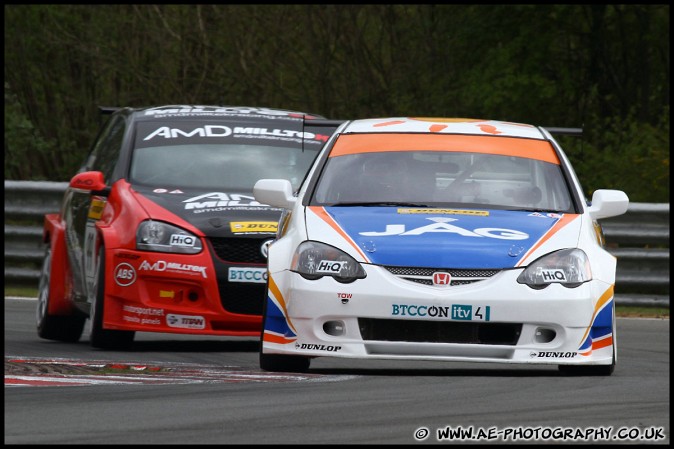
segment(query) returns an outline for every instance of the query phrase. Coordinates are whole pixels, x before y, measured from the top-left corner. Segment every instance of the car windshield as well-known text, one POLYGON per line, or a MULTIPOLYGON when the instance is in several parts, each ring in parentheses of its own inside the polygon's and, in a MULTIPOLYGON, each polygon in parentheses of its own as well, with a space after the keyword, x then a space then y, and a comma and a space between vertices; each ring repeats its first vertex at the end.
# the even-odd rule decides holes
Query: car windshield
POLYGON ((329 158, 317 184, 312 201, 312 205, 413 205, 431 207, 456 206, 551 211, 570 211, 572 204, 571 197, 559 165, 541 160, 522 157, 471 152, 445 151, 385 151, 341 155, 329 158))
POLYGON ((225 189, 250 191, 257 180, 264 178, 282 178, 290 180, 294 188, 298 188, 317 153, 317 149, 311 150, 294 147, 285 147, 239 144, 188 144, 139 148, 134 150, 130 170, 130 181, 148 186, 194 188, 211 188, 216 187, 225 189))

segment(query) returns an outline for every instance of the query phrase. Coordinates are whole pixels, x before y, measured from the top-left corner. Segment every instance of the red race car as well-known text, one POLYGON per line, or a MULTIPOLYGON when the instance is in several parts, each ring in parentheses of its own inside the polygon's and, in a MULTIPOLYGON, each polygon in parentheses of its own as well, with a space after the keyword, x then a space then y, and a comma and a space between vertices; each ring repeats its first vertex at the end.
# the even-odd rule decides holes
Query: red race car
POLYGON ((178 105, 138 109, 101 109, 112 114, 100 132, 78 174, 71 179, 59 213, 46 215, 44 227, 45 256, 38 288, 37 331, 40 338, 73 342, 80 339, 87 318, 91 319, 90 345, 99 348, 125 348, 133 342, 135 331, 232 336, 260 336, 262 307, 266 289, 266 248, 275 237, 282 210, 255 201, 251 189, 260 178, 285 178, 297 189, 316 156, 339 123, 319 116, 285 110, 245 107, 178 105))

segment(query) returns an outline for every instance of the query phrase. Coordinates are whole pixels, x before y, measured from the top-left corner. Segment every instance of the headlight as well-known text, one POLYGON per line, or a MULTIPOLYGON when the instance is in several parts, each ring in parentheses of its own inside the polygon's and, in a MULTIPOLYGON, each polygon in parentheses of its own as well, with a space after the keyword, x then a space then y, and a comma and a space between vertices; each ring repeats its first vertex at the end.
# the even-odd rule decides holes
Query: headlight
POLYGON ((336 248, 322 243, 310 241, 305 241, 299 245, 293 257, 291 271, 296 272, 305 278, 311 280, 315 280, 325 276, 331 276, 337 281, 343 283, 349 283, 366 277, 366 273, 360 264, 350 256, 344 252, 336 248))
POLYGON ((588 258, 586 254, 580 249, 566 249, 551 253, 540 258, 528 266, 520 275, 517 279, 518 283, 525 284, 534 289, 541 289, 546 287, 552 283, 559 283, 564 286, 570 288, 574 288, 592 279, 592 275, 588 258))
POLYGON ((136 237, 136 247, 138 250, 175 253, 198 254, 202 249, 202 244, 200 239, 192 233, 178 227, 162 222, 150 220, 145 220, 138 226, 136 237))

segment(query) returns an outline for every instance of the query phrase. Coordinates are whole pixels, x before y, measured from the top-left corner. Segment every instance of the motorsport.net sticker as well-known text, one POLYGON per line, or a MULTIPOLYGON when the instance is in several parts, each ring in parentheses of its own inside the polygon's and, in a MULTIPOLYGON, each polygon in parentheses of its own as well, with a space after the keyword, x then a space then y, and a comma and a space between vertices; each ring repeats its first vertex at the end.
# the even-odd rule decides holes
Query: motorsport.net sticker
MULTIPOLYGON (((566 441, 580 442, 585 441, 601 442, 606 441, 634 441, 647 442, 660 441, 667 438, 663 427, 624 427, 615 428, 611 426, 603 427, 589 427, 585 428, 573 427, 506 427, 502 429, 495 427, 486 428, 470 426, 448 426, 437 429, 435 436, 437 441, 547 441, 555 442, 566 441)), ((418 441, 426 440, 431 434, 428 427, 420 427, 414 431, 414 439, 418 441)))
POLYGON ((489 216, 489 211, 471 210, 445 209, 427 208, 399 208, 396 213, 403 214, 441 214, 462 215, 485 216, 489 216))

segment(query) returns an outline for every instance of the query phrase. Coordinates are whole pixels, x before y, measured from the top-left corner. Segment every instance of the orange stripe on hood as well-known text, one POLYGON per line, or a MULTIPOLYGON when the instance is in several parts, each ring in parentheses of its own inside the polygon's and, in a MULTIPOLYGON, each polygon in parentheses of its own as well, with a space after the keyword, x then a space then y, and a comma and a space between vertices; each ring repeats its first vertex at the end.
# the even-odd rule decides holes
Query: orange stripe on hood
POLYGON ((308 209, 310 210, 317 216, 327 223, 331 227, 349 243, 367 263, 370 259, 364 254, 352 239, 340 226, 327 212, 324 207, 316 206, 309 206, 308 209))
POLYGON ((526 259, 538 248, 560 230, 574 220, 579 217, 579 214, 564 214, 542 237, 538 240, 518 263, 516 266, 522 266, 526 259))

